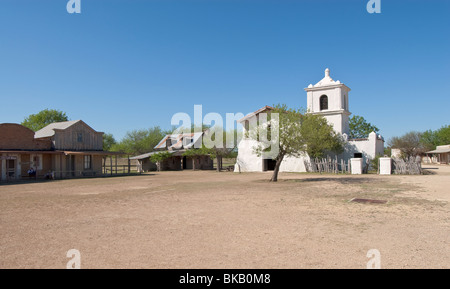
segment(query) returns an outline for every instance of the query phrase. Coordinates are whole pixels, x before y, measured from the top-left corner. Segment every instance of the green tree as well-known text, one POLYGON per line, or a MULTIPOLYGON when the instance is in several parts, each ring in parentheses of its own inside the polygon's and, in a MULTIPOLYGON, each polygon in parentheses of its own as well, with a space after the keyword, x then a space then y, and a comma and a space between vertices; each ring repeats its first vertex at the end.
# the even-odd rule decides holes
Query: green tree
POLYGON ((236 130, 232 130, 226 131, 221 127, 215 126, 206 131, 203 141, 205 147, 202 151, 209 155, 212 159, 216 159, 217 167, 217 171, 220 172, 223 167, 223 158, 232 157, 236 154, 232 152, 234 152, 237 148, 237 146, 241 138, 241 134, 236 130), (211 133, 215 137, 209 137, 211 133))
MULTIPOLYGON (((205 133, 202 138, 202 143, 200 148, 190 148, 182 155, 191 158, 199 156, 208 156, 212 159, 216 159, 217 166, 216 169, 219 173, 222 169, 223 158, 232 157, 236 155, 235 150, 237 149, 237 145, 241 139, 240 134, 237 130, 233 130, 225 131, 222 127, 216 126, 211 127, 204 125, 202 128, 205 133)), ((193 163, 193 169, 195 169, 195 163, 193 163)), ((194 127, 192 127, 193 132, 194 127)))
POLYGON ((357 115, 353 115, 349 120, 349 130, 350 128, 349 137, 352 138, 367 138, 369 134, 373 131, 377 133, 379 130, 376 126, 366 121, 363 117, 357 115))
POLYGON ((427 151, 427 149, 422 140, 422 133, 415 131, 411 131, 399 137, 394 137, 389 140, 389 147, 399 149, 404 158, 414 157, 422 154, 427 151))
POLYGON ((380 155, 376 155, 375 158, 371 159, 370 162, 371 166, 373 170, 378 172, 379 164, 379 160, 381 156, 380 155))
POLYGON ((103 134, 103 151, 110 151, 115 144, 116 146, 116 142, 117 143, 113 135, 108 133, 104 133, 106 134, 103 134))
POLYGON ((32 114, 30 115, 26 118, 24 120, 21 124, 22 125, 29 128, 34 131, 37 131, 52 123, 68 121, 68 117, 67 117, 66 113, 58 110, 50 109, 45 109, 36 114, 32 114))
POLYGON ((423 132, 421 138, 421 142, 426 149, 429 150, 433 150, 440 142, 437 135, 436 131, 430 130, 426 130, 428 131, 423 132))
POLYGON ((446 125, 441 128, 436 132, 438 140, 439 140, 437 145, 446 145, 450 144, 450 125, 446 125))
POLYGON ((300 132, 303 138, 306 145, 305 150, 310 157, 317 158, 321 158, 328 152, 340 153, 343 152, 344 142, 340 135, 336 133, 331 125, 327 121, 325 118, 319 115, 309 114, 305 114, 302 118, 302 124, 301 122, 300 132))
POLYGON ((150 156, 150 161, 157 164, 157 171, 161 171, 161 163, 165 160, 171 157, 172 157, 172 153, 167 151, 163 151, 163 152, 156 153, 150 156))
POLYGON ((437 146, 450 144, 450 125, 446 125, 437 130, 433 131, 434 130, 428 130, 421 134, 421 142, 427 150, 434 150, 437 146))
POLYGON ((129 154, 133 154, 137 155, 146 153, 154 151, 154 147, 165 137, 166 133, 158 126, 147 129, 139 130, 135 130, 127 132, 124 138, 118 143, 112 146, 111 150, 116 151, 121 151, 129 154))
POLYGON ((277 162, 271 179, 272 182, 276 182, 278 178, 279 169, 282 162, 285 157, 299 157, 306 152, 312 157, 318 157, 322 156, 328 151, 333 151, 338 153, 343 151, 343 142, 340 136, 334 131, 332 126, 327 123, 326 119, 319 115, 307 114, 302 114, 300 110, 290 109, 285 105, 275 105, 273 110, 268 112, 267 123, 259 123, 256 128, 250 128, 248 136, 254 140, 258 140, 258 144, 253 149, 258 156, 261 156, 278 146, 278 151, 270 157, 277 162), (264 135, 268 136, 267 140, 260 138, 264 135))

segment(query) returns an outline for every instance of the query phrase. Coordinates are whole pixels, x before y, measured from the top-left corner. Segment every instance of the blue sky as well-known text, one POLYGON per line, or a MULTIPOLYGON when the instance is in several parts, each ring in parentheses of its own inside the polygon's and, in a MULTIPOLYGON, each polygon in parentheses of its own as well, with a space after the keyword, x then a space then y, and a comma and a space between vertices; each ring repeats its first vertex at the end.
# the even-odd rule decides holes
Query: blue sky
POLYGON ((248 113, 266 105, 285 103, 292 107, 306 107, 305 87, 320 80, 326 67, 330 68, 332 77, 350 87, 350 111, 378 126, 385 139, 413 130, 437 129, 450 123, 450 1, 381 0, 382 14, 369 14, 366 10, 367 0, 296 0, 178 0, 81 0, 82 14, 67 14, 65 0, 2 0, 0 7, 0 122, 20 123, 28 115, 49 108, 65 111, 71 119, 82 119, 97 130, 112 133, 118 140, 129 130, 146 128, 156 125, 169 129, 172 115, 178 112, 193 114, 193 104, 202 104, 204 113, 248 113))

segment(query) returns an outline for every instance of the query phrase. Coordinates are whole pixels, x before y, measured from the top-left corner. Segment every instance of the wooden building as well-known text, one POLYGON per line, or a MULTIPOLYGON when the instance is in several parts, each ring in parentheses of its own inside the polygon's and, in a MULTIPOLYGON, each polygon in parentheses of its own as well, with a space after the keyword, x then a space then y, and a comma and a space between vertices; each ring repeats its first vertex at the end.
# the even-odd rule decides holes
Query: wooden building
POLYGON ((436 150, 426 152, 427 156, 431 158, 429 159, 436 160, 437 163, 442 164, 450 164, 450 145, 445 145, 441 146, 438 146, 437 145, 436 150))
POLYGON ((64 178, 94 176, 102 176, 102 162, 103 158, 114 153, 103 151, 103 133, 94 130, 81 120, 77 120, 50 124, 39 131, 35 132, 19 124, 0 124, 0 181, 18 180, 26 178, 52 178, 57 179, 64 178))
POLYGON ((207 155, 201 155, 188 157, 182 155, 188 150, 195 149, 195 144, 201 145, 204 132, 198 133, 190 133, 166 135, 155 147, 156 151, 129 158, 132 160, 136 160, 139 162, 140 172, 154 171, 157 170, 157 166, 150 161, 150 156, 156 153, 166 151, 172 153, 172 156, 162 162, 160 167, 162 171, 173 170, 181 170, 190 169, 209 170, 213 169, 213 160, 207 155))

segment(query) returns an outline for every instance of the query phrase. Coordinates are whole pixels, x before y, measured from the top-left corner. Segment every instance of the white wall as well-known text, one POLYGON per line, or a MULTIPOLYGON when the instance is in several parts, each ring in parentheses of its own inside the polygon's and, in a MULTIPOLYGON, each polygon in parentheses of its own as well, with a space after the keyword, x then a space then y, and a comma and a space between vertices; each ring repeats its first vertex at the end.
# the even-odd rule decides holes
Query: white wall
POLYGON ((384 142, 382 138, 374 132, 369 134, 368 139, 364 140, 350 140, 346 146, 344 155, 344 159, 353 158, 355 153, 362 153, 364 159, 374 159, 378 155, 384 156, 384 142))
MULTIPOLYGON (((341 114, 335 114, 331 115, 324 115, 328 123, 332 125, 335 131, 341 134, 346 133, 348 134, 348 130, 344 127, 345 120, 344 122, 344 116, 341 114)), ((348 124, 348 120, 346 123, 348 124)))
POLYGON ((298 157, 300 158, 292 157, 285 157, 282 162, 280 166, 280 171, 283 172, 306 172, 306 169, 304 164, 305 158, 306 157, 298 157))
POLYGON ((235 172, 259 172, 263 171, 263 159, 255 154, 253 148, 257 145, 257 141, 249 139, 242 139, 238 146, 238 156, 236 162, 235 168, 235 172))
MULTIPOLYGON (((235 167, 235 172, 260 172, 264 171, 264 160, 262 157, 258 157, 254 152, 253 148, 257 143, 256 141, 247 139, 245 139, 240 142, 238 149, 238 154, 237 161, 235 167), (240 164, 240 170, 238 169, 240 164)), ((280 172, 307 172, 304 163, 305 157, 286 157, 283 161, 280 167, 280 172)))
MULTIPOLYGON (((363 155, 364 162, 373 159, 378 155, 383 156, 384 152, 384 143, 383 139, 373 132, 369 135, 368 139, 355 141, 350 140, 345 145, 345 149, 344 153, 338 156, 338 159, 343 159, 347 162, 352 158, 354 158, 354 153, 362 153, 363 155)), ((238 149, 238 153, 237 164, 240 164, 240 172, 262 172, 264 169, 264 160, 262 157, 258 157, 254 152, 253 148, 257 143, 255 140, 245 139, 240 142, 238 149)), ((306 172, 304 161, 309 157, 305 154, 301 157, 286 157, 283 161, 280 167, 280 172, 306 172)), ((235 168, 235 172, 239 172, 239 168, 236 164, 235 168)))

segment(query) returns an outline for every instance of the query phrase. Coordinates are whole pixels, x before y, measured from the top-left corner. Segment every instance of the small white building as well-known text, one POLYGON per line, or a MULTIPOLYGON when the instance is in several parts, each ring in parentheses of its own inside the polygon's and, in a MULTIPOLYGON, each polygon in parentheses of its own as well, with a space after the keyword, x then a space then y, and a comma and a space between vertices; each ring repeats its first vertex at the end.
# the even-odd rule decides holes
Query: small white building
MULTIPOLYGON (((349 96, 350 88, 338 80, 334 81, 330 76, 330 71, 327 67, 324 78, 314 85, 310 84, 305 90, 307 93, 307 105, 308 113, 319 114, 325 117, 330 124, 334 127, 335 131, 341 134, 346 142, 344 152, 337 157, 343 159, 347 162, 351 158, 363 158, 364 162, 374 158, 378 155, 383 155, 384 151, 384 139, 379 135, 374 132, 370 133, 368 138, 360 139, 349 139, 349 117, 351 114, 349 110, 349 96)), ((253 149, 257 143, 254 139, 243 138, 238 147, 238 156, 235 171, 259 172, 264 171, 273 170, 275 163, 273 160, 264 158, 264 156, 259 157, 254 153, 253 149)), ((289 172, 306 172, 304 162, 310 158, 306 155, 298 158, 286 157, 281 164, 280 171, 289 172)), ((244 129, 244 136, 249 127, 249 123, 253 117, 259 119, 259 114, 270 111, 272 107, 266 106, 237 121, 242 124, 244 129)))

